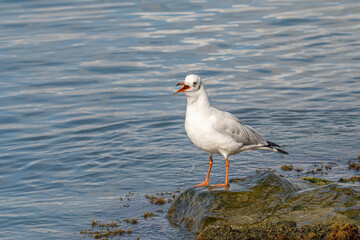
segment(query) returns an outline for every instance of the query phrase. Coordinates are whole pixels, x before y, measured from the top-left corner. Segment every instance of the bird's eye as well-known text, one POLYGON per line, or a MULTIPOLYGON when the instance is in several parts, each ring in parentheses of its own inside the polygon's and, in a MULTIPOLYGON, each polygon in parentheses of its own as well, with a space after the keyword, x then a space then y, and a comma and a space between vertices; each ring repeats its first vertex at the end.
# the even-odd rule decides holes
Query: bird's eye
POLYGON ((197 83, 196 81, 195 83, 194 81, 193 86, 196 87, 197 83))

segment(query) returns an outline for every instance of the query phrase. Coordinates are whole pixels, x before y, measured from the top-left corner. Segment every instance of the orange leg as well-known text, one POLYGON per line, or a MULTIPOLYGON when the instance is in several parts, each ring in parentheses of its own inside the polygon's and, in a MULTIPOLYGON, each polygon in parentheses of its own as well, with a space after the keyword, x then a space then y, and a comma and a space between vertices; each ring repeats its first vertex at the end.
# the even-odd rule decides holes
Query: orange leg
POLYGON ((213 163, 212 155, 210 155, 210 159, 208 172, 206 178, 206 179, 203 183, 192 186, 194 187, 207 187, 209 184, 210 178, 209 180, 210 173, 213 163))
POLYGON ((211 187, 227 187, 229 183, 229 179, 228 181, 229 175, 229 168, 230 164, 227 158, 225 158, 226 162, 226 176, 225 183, 221 184, 217 184, 209 186, 211 187))

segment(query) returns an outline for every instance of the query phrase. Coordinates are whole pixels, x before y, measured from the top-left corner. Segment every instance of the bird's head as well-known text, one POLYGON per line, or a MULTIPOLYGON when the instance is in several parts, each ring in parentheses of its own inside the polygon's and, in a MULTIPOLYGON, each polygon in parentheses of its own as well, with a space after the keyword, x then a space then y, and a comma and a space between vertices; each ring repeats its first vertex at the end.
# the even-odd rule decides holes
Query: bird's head
POLYGON ((191 75, 187 75, 184 82, 178 83, 177 86, 179 85, 183 85, 182 86, 178 91, 174 93, 174 95, 180 92, 184 92, 186 95, 186 93, 195 92, 199 90, 202 84, 201 80, 199 76, 194 74, 189 74, 191 75))

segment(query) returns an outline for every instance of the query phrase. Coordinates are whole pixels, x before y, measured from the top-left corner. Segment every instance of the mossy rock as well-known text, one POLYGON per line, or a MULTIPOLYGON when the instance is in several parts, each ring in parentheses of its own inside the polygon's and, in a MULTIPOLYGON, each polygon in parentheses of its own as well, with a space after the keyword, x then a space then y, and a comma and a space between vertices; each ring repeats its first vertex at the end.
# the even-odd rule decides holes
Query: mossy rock
POLYGON ((213 240, 217 239, 222 240, 233 240, 237 239, 246 240, 262 239, 273 240, 290 240, 311 239, 316 240, 320 239, 335 240, 351 240, 360 239, 359 227, 354 224, 344 224, 340 225, 336 224, 316 224, 301 226, 297 226, 296 222, 292 221, 284 221, 275 223, 266 221, 257 224, 237 226, 216 226, 212 225, 205 228, 198 236, 198 240, 213 240))
MULTIPOLYGON (((345 224, 360 224, 360 192, 358 187, 333 183, 322 186, 318 186, 298 180, 293 181, 279 176, 271 172, 263 172, 244 179, 236 179, 230 182, 230 190, 212 190, 201 188, 189 188, 174 201, 168 212, 167 216, 170 221, 186 228, 191 231, 200 233, 199 238, 210 239, 218 239, 214 236, 224 236, 220 239, 245 239, 243 233, 247 232, 249 236, 265 229, 275 233, 281 240, 281 234, 289 235, 285 229, 289 229, 289 233, 294 231, 294 227, 299 236, 307 236, 313 232, 300 229, 306 225, 310 229, 317 227, 324 229, 336 223, 340 225, 345 224), (232 236, 240 236, 235 238, 232 236)), ((313 239, 323 239, 318 233, 314 232, 313 239)), ((332 232, 323 230, 323 234, 328 236, 332 232)), ((262 239, 258 236, 252 239, 262 239)))

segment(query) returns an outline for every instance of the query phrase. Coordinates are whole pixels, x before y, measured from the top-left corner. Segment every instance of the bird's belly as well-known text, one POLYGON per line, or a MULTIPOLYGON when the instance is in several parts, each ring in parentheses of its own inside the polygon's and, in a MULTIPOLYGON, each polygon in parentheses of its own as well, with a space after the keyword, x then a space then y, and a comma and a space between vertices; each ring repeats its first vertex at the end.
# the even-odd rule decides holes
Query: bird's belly
POLYGON ((212 139, 206 137, 206 135, 196 134, 191 134, 191 133, 187 135, 194 144, 196 146, 201 149, 210 153, 220 153, 219 150, 218 144, 212 139))
POLYGON ((190 140, 199 148, 210 153, 217 154, 227 153, 228 155, 232 154, 239 149, 239 144, 229 139, 228 139, 214 131, 210 131, 204 124, 198 125, 192 125, 185 123, 185 129, 190 140))

